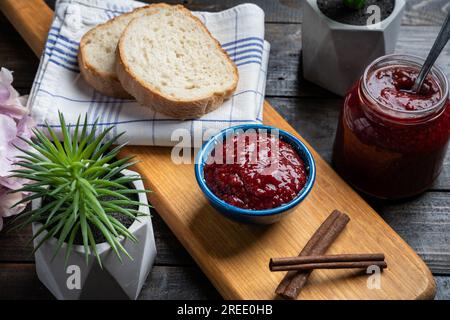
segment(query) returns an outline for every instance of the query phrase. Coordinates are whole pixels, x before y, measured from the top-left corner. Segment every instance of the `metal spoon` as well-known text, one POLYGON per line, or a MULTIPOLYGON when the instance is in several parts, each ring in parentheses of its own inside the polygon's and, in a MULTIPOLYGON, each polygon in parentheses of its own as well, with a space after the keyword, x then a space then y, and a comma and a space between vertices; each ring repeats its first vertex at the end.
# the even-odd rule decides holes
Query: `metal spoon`
POLYGON ((411 92, 416 93, 420 92, 420 89, 423 83, 435 62, 438 57, 450 38, 450 13, 449 13, 439 33, 437 38, 434 43, 432 48, 426 59, 425 63, 424 63, 416 80, 410 91, 411 92))

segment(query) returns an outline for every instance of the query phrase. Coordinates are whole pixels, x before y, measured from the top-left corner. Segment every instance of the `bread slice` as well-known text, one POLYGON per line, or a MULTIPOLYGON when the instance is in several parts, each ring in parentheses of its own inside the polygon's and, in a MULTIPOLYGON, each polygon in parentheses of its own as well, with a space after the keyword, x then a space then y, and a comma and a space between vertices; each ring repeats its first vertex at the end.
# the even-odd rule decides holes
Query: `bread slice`
POLYGON ((78 60, 80 71, 84 78, 90 85, 103 94, 119 98, 132 98, 122 87, 117 77, 115 69, 115 52, 120 36, 130 21, 151 11, 153 6, 149 5, 144 7, 139 8, 129 13, 123 14, 117 17, 95 27, 85 34, 81 40, 78 55, 78 60))
POLYGON ((199 19, 193 16, 190 11, 180 5, 174 6, 158 4, 153 7, 151 12, 132 20, 121 35, 116 53, 116 72, 123 87, 141 104, 152 108, 156 111, 180 119, 196 118, 214 110, 233 94, 236 88, 238 80, 238 72, 235 65, 199 19))

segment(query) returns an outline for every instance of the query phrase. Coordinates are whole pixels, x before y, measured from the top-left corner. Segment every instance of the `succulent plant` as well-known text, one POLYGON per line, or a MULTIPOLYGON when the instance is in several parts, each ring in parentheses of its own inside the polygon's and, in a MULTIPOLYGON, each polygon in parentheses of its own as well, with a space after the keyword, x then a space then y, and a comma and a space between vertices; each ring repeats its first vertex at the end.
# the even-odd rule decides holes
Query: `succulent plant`
POLYGON ((344 4, 348 7, 352 9, 358 9, 356 10, 362 9, 365 5, 366 0, 343 0, 344 4))
POLYGON ((53 237, 57 238, 57 244, 53 258, 57 255, 63 244, 67 244, 65 256, 66 263, 72 251, 77 234, 81 236, 87 263, 91 249, 101 266, 101 260, 97 251, 93 230, 98 229, 121 261, 122 253, 132 259, 120 242, 123 237, 136 243, 136 238, 112 213, 119 214, 135 220, 144 215, 134 208, 144 204, 130 199, 135 194, 148 192, 148 190, 138 190, 130 186, 133 181, 140 180, 139 176, 124 176, 120 174, 123 170, 136 163, 131 156, 119 159, 115 158, 124 145, 113 146, 124 133, 119 134, 109 139, 107 138, 114 126, 103 130, 98 130, 98 121, 91 125, 87 123, 87 115, 82 126, 79 117, 76 125, 66 125, 63 115, 59 113, 62 138, 61 143, 51 125, 46 124, 47 137, 41 129, 34 129, 35 138, 32 140, 22 139, 31 147, 32 151, 20 149, 23 153, 19 158, 17 164, 20 168, 12 171, 14 177, 27 179, 31 181, 15 192, 26 192, 31 193, 15 206, 39 198, 43 199, 41 207, 23 213, 14 220, 15 228, 21 228, 34 222, 43 224, 34 235, 32 240, 46 232, 35 247, 35 251, 46 241, 53 237), (108 196, 114 200, 101 200, 108 196))

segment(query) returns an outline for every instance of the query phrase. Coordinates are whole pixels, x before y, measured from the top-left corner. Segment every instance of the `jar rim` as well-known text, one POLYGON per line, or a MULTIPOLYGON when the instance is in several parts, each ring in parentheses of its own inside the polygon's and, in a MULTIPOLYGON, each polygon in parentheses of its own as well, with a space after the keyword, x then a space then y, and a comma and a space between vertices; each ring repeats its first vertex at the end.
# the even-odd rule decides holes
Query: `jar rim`
POLYGON ((398 110, 386 103, 377 99, 369 89, 367 83, 370 74, 375 71, 380 69, 381 67, 376 68, 374 67, 384 62, 387 63, 383 66, 395 65, 394 62, 398 62, 397 65, 403 65, 411 67, 417 67, 419 71, 425 61, 425 59, 419 56, 407 54, 390 54, 379 57, 367 66, 364 72, 362 80, 362 85, 365 95, 369 97, 372 103, 382 107, 386 110, 402 117, 409 117, 413 116, 415 117, 426 116, 435 113, 437 109, 439 109, 445 105, 448 99, 449 93, 448 81, 446 76, 440 68, 436 65, 433 66, 430 72, 436 79, 442 91, 442 96, 439 101, 438 101, 429 108, 421 110, 398 110))

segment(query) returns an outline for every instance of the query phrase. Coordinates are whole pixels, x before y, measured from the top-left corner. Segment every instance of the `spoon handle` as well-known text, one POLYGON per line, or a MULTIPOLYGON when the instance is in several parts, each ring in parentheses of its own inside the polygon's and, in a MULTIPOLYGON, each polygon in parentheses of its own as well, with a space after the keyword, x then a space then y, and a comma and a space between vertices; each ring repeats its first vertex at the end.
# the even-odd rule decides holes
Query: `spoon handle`
POLYGON ((435 62, 438 57, 450 38, 450 13, 449 13, 438 35, 437 39, 436 39, 430 52, 411 90, 414 92, 418 92, 422 85, 427 75, 431 69, 435 62))

